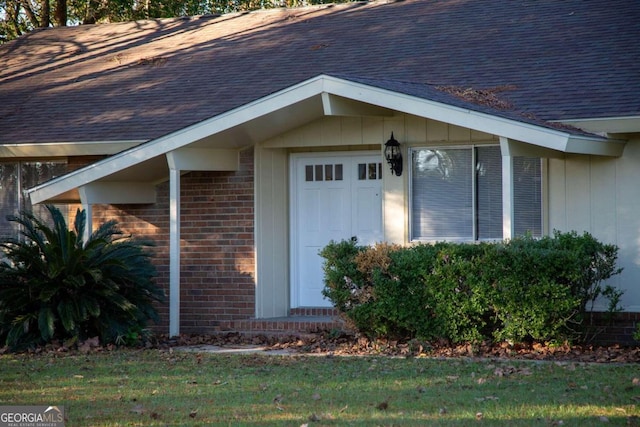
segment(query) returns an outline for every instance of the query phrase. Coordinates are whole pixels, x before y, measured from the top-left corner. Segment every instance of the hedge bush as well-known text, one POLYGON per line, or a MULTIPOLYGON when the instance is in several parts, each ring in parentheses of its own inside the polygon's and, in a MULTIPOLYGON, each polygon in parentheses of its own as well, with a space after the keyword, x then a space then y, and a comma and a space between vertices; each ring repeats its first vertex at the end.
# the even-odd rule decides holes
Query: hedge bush
POLYGON ((539 239, 523 237, 497 243, 448 243, 422 244, 406 247, 383 244, 372 246, 359 246, 355 240, 332 242, 320 252, 324 258, 325 286, 323 293, 361 332, 369 336, 402 339, 448 340, 454 342, 474 342, 486 340, 505 340, 517 342, 528 340, 552 341, 587 340, 589 311, 598 297, 609 301, 609 312, 617 311, 621 293, 603 282, 621 271, 616 266, 618 248, 613 245, 602 244, 589 234, 555 232, 552 236, 539 239))

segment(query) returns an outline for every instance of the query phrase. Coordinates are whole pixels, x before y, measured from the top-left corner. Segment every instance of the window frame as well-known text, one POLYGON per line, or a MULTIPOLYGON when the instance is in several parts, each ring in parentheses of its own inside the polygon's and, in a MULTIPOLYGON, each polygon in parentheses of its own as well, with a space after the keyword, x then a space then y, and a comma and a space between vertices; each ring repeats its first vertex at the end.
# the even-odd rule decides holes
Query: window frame
MULTIPOLYGON (((413 183, 414 171, 413 157, 415 151, 428 150, 466 149, 471 150, 472 171, 477 163, 477 153, 476 148, 494 146, 500 148, 500 144, 493 142, 490 143, 461 144, 443 145, 423 145, 408 147, 408 157, 407 161, 408 165, 408 197, 407 201, 408 223, 408 241, 411 243, 444 241, 457 242, 468 242, 499 241, 504 239, 504 233, 502 238, 477 238, 478 233, 477 226, 478 228, 477 179, 476 174, 471 173, 472 205, 472 239, 464 238, 423 238, 414 236, 413 202, 414 200, 414 181, 413 183)), ((525 157, 538 157, 540 161, 540 176, 541 180, 540 187, 540 202, 541 236, 547 235, 547 210, 548 190, 547 183, 548 159, 536 156, 522 156, 525 157)), ((501 192, 503 198, 504 196, 504 187, 501 192)), ((504 215, 502 219, 503 227, 504 225, 504 215)))
MULTIPOLYGON (((61 174, 56 174, 35 185, 37 185, 68 173, 68 158, 30 158, 4 159, 0 161, 0 165, 6 165, 10 164, 16 166, 16 192, 13 196, 17 197, 17 210, 12 214, 18 215, 28 207, 29 211, 33 211, 33 206, 27 196, 25 190, 23 183, 26 180, 23 169, 26 164, 45 163, 63 165, 65 171, 61 174)), ((5 230, 0 230, 0 236, 6 236, 0 238, 14 237, 12 238, 22 239, 22 228, 20 225, 13 236, 3 234, 5 230)), ((69 218, 69 214, 68 210, 60 209, 68 223, 69 218)), ((61 208, 63 204, 59 204, 53 203, 54 206, 61 208)), ((6 223, 2 217, 2 229, 6 223)))

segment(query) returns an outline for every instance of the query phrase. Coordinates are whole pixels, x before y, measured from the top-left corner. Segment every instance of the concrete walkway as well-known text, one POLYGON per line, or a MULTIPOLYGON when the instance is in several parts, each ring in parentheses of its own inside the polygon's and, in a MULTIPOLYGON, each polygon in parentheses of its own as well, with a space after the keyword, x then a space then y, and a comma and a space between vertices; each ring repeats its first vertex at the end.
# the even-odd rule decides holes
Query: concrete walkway
POLYGON ((276 355, 282 356, 289 355, 300 354, 296 351, 291 349, 273 349, 267 346, 253 345, 248 344, 246 345, 239 345, 220 346, 214 345, 196 345, 190 346, 172 347, 173 351, 189 352, 194 353, 205 353, 228 354, 253 354, 276 355))

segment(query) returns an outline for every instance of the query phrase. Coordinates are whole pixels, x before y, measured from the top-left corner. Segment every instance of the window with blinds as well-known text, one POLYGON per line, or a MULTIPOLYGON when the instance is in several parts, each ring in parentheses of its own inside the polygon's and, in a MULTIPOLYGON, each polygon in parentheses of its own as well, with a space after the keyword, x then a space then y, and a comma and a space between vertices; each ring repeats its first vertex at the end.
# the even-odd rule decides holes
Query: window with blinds
MULTIPOLYGON (((499 145, 453 148, 421 148, 411 150, 411 240, 435 240, 464 241, 490 239, 502 239, 502 161, 499 145)), ((540 236, 542 231, 541 196, 541 173, 540 158, 518 158, 514 163, 514 181, 515 200, 514 217, 516 234, 530 233, 535 236, 540 236)))

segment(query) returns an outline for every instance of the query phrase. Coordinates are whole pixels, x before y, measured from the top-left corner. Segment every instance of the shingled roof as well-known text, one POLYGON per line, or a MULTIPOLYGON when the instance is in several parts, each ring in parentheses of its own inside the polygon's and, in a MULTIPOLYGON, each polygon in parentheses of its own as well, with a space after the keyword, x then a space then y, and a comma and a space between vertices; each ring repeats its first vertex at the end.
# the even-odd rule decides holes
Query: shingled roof
POLYGON ((517 0, 506 3, 501 0, 363 2, 292 9, 279 9, 234 14, 38 30, 0 47, 0 144, 94 141, 150 140, 228 111, 318 75, 337 75, 437 101, 465 103, 466 107, 522 120, 553 121, 595 118, 640 116, 640 2, 627 0, 588 1, 580 0, 517 0))

